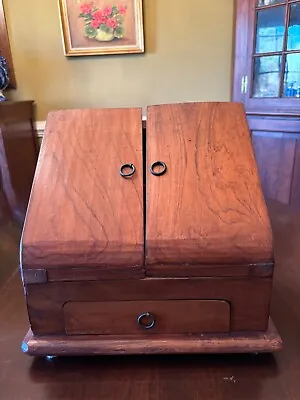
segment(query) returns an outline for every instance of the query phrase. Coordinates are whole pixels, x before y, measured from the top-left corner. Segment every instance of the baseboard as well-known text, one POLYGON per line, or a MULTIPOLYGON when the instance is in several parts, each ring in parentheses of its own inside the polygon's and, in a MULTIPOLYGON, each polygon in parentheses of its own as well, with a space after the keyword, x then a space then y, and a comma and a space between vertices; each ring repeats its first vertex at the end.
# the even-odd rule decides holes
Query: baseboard
POLYGON ((46 122, 47 121, 36 121, 34 125, 35 131, 36 131, 36 135, 38 138, 42 138, 44 133, 46 122))

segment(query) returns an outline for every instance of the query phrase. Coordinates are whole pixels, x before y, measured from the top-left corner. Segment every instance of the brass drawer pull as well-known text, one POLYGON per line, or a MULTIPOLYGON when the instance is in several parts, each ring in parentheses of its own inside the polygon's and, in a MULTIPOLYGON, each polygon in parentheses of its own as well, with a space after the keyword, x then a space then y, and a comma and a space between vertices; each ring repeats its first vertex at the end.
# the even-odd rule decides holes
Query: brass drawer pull
POLYGON ((150 329, 154 327, 155 323, 155 317, 151 314, 148 312, 144 312, 146 313, 142 313, 137 319, 138 325, 145 329, 150 329))
POLYGON ((135 166, 132 164, 123 164, 120 169, 120 175, 124 178, 128 178, 132 176, 133 176, 136 171, 135 166), (124 172, 125 169, 129 169, 131 171, 127 172, 124 172))
POLYGON ((156 161, 151 165, 150 170, 151 173, 156 176, 160 176, 166 173, 167 167, 165 163, 161 161, 156 161), (162 167, 162 169, 158 171, 155 171, 156 166, 157 167, 162 167))

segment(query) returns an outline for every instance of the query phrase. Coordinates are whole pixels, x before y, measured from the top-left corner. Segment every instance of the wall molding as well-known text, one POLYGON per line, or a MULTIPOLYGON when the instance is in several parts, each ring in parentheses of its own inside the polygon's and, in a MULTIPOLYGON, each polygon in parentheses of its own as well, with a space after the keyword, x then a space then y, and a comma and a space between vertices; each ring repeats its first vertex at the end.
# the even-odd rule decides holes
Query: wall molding
POLYGON ((46 122, 47 121, 36 121, 34 124, 34 128, 36 132, 36 136, 39 138, 42 138, 44 133, 46 122))
MULTIPOLYGON (((39 138, 43 138, 44 133, 46 124, 46 121, 36 121, 34 124, 34 128, 36 132, 36 136, 39 138)), ((146 122, 147 118, 144 114, 142 118, 143 122, 146 122)))

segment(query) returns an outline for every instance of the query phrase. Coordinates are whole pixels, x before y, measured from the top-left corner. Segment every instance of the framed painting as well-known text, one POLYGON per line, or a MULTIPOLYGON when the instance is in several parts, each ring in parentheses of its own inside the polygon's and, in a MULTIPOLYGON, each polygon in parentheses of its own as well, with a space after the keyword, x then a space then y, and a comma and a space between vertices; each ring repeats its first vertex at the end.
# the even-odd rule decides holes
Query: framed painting
POLYGON ((115 54, 138 53, 144 53, 144 47, 143 16, 142 5, 142 0, 59 0, 61 23, 65 56, 76 56, 99 55, 115 54))

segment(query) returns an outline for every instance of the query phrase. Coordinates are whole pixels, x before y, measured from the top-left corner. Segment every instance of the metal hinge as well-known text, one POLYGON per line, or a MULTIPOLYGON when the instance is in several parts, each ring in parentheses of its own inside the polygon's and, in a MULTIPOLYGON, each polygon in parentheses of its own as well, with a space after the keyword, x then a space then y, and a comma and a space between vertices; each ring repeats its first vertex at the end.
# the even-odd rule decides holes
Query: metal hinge
POLYGON ((244 75, 241 80, 241 93, 243 94, 247 94, 248 90, 248 76, 246 75, 244 75))
POLYGON ((37 284, 46 283, 48 279, 47 276, 47 271, 44 269, 23 269, 22 272, 23 283, 26 285, 31 284, 37 284))

